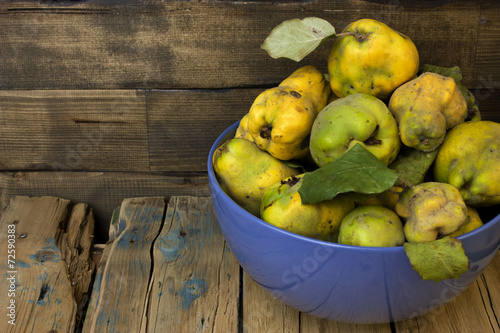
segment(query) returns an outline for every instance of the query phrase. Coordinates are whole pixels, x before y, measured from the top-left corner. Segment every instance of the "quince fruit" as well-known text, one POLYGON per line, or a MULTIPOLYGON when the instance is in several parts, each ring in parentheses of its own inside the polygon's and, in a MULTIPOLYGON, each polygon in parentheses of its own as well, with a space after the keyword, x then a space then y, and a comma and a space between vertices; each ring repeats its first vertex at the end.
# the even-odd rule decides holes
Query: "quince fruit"
POLYGON ((330 239, 330 235, 337 232, 344 216, 354 208, 354 202, 341 195, 336 196, 332 199, 319 202, 315 204, 302 204, 301 198, 298 191, 302 183, 303 174, 294 176, 268 187, 264 193, 261 204, 260 213, 263 220, 277 227, 300 235, 323 240, 330 239))
POLYGON ((394 209, 398 215, 406 220, 404 227, 404 233, 408 242, 418 243, 434 241, 440 236, 446 236, 458 230, 467 221, 467 207, 462 198, 459 191, 454 187, 448 184, 435 182, 425 182, 412 187, 400 197, 394 209))
POLYGON ((427 72, 397 88, 391 97, 389 103, 389 108, 398 122, 402 142, 407 146, 426 152, 435 150, 443 141, 448 130, 463 122, 468 114, 467 102, 456 84, 454 79, 433 73, 427 72))
POLYGON ((467 214, 468 216, 466 221, 458 230, 451 234, 450 235, 450 236, 455 237, 459 236, 474 230, 482 226, 483 224, 482 220, 476 209, 468 205, 467 210, 467 214))
POLYGON ((457 188, 468 205, 475 206, 491 206, 500 203, 500 123, 489 121, 474 121, 462 123, 449 132, 439 150, 434 166, 434 177, 436 181, 450 184, 457 188))
POLYGON ((328 67, 331 89, 337 96, 342 97, 358 92, 370 94, 384 100, 398 87, 416 76, 419 66, 419 55, 416 47, 410 38, 394 30, 382 22, 371 19, 361 19, 348 25, 337 38, 332 47, 328 61, 328 67))
POLYGON ((254 140, 252 136, 250 134, 248 130, 248 121, 249 115, 248 113, 243 116, 235 133, 235 138, 243 138, 253 142, 254 140))
MULTIPOLYGON (((277 87, 268 89, 261 93, 254 101, 248 113, 247 129, 248 133, 260 148, 267 151, 273 156, 281 160, 299 159, 305 157, 309 152, 309 137, 312 125, 317 115, 326 104, 330 93, 330 89, 324 75, 313 66, 305 66, 294 72, 277 87)), ((242 122, 240 126, 246 126, 242 122)))
POLYGON ((271 156, 271 155, 257 147, 255 143, 242 138, 234 138, 225 142, 215 150, 213 157, 213 166, 221 187, 225 192, 230 197, 245 210, 258 217, 260 212, 260 205, 264 191, 268 186, 294 175, 300 174, 298 170, 287 166, 281 161, 271 156))
POLYGON ((338 242, 341 244, 360 246, 385 247, 399 246, 403 245, 405 239, 403 231, 403 225, 398 215, 387 207, 379 206, 368 206, 357 207, 345 216, 340 226, 338 242))
POLYGON ((316 118, 311 131, 310 145, 310 154, 318 166, 323 166, 335 160, 358 143, 362 145, 386 165, 395 160, 401 146, 397 124, 387 106, 379 99, 371 95, 363 93, 357 93, 336 100, 325 107, 316 118))

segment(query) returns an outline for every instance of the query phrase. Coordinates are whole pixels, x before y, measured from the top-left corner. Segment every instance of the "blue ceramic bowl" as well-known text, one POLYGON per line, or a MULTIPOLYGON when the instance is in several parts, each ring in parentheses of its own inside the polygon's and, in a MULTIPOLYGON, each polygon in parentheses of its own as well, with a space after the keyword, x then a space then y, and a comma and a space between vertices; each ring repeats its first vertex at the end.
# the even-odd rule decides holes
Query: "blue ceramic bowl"
POLYGON ((231 250, 245 272, 275 297, 299 311, 330 320, 355 323, 382 323, 407 319, 427 312, 448 302, 468 287, 482 272, 498 251, 500 244, 500 214, 495 216, 481 227, 465 235, 459 237, 470 260, 470 270, 456 280, 452 279, 436 282, 422 279, 412 268, 402 247, 387 247, 381 248, 348 246, 316 240, 291 233, 275 227, 252 215, 236 204, 220 187, 213 170, 212 157, 215 149, 227 139, 234 136, 238 123, 234 123, 216 140, 211 149, 208 160, 208 172, 210 188, 214 209, 222 232, 231 250))

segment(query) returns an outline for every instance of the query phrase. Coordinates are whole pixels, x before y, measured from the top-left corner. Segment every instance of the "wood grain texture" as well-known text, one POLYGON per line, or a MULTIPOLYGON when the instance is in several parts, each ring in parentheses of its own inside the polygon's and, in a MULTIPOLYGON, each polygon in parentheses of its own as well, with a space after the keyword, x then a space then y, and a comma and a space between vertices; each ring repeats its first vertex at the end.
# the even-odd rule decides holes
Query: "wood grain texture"
POLYGON ((254 100, 265 88, 247 89, 142 91, 138 90, 116 90, 0 91, 0 170, 40 170, 58 173, 62 171, 115 171, 138 172, 206 172, 208 153, 213 142, 224 130, 247 113, 254 100))
POLYGON ((206 171, 208 155, 211 145, 222 131, 238 120, 247 112, 255 98, 264 89, 229 89, 208 91, 192 90, 160 91, 119 90, 0 91, 0 170, 84 171, 125 171, 129 172, 206 171))
POLYGON ((81 170, 118 171, 148 171, 148 133, 144 92, 129 90, 95 91, 88 90, 14 91, 0 91, 0 169, 32 169, 56 171, 81 170))
POLYGON ((144 311, 147 306, 147 293, 149 286, 149 278, 152 265, 150 258, 151 247, 163 223, 164 198, 131 198, 124 200, 121 206, 118 223, 120 224, 122 232, 113 242, 108 256, 99 287, 98 299, 93 308, 93 312, 86 316, 84 326, 84 332, 139 332, 142 324, 144 311))
POLYGON ((274 297, 259 285, 248 275, 244 273, 243 280, 243 307, 242 320, 243 332, 248 333, 270 332, 297 333, 301 332, 299 322, 300 312, 286 305, 274 297))
POLYGON ((500 281, 500 251, 486 268, 481 276, 476 282, 478 286, 488 318, 494 332, 500 331, 500 286, 498 282, 500 281))
POLYGON ((483 0, 481 3, 478 32, 475 67, 470 87, 476 98, 479 106, 482 111, 483 118, 493 120, 500 122, 500 111, 498 106, 500 105, 500 56, 498 53, 500 49, 497 39, 500 34, 500 19, 498 9, 500 6, 499 2, 494 0, 483 0))
POLYGON ((362 324, 354 324, 330 321, 319 319, 310 315, 305 314, 301 314, 301 318, 300 325, 301 328, 300 332, 317 333, 330 333, 345 332, 368 333, 392 333, 391 326, 390 324, 374 324, 370 325, 362 324))
MULTIPOLYGON (((500 17, 500 5, 494 1, 465 1, 417 2, 406 0, 390 2, 382 1, 311 1, 289 2, 261 1, 256 2, 222 1, 188 2, 182 1, 144 1, 139 4, 133 1, 116 2, 101 0, 89 2, 57 2, 11 1, 0 4, 0 29, 5 33, 0 40, 0 57, 5 60, 0 64, 0 72, 5 79, 0 82, 0 89, 123 89, 214 88, 243 87, 277 83, 290 72, 295 63, 285 59, 273 60, 259 47, 273 27, 287 19, 317 16, 329 21, 340 31, 349 23, 361 18, 373 18, 383 21, 413 39, 419 50, 422 62, 446 66, 459 65, 463 71, 465 84, 479 85, 478 78, 473 75, 483 75, 482 70, 475 73, 476 68, 485 67, 498 78, 500 69, 489 65, 498 58, 500 51, 491 45, 498 45, 500 35, 493 33, 500 17)), ((304 61, 326 71, 326 61, 331 43, 326 43, 304 61)))
POLYGON ((0 322, 0 332, 23 332, 27 331, 38 332, 72 332, 83 317, 81 312, 87 300, 84 296, 88 293, 94 268, 90 255, 93 243, 87 232, 91 230, 92 218, 86 208, 79 205, 74 210, 69 200, 53 197, 16 197, 11 201, 7 210, 0 221, 0 248, 7 250, 9 244, 14 246, 9 248, 14 250, 11 263, 3 259, 0 268, 5 278, 0 281, 0 285, 5 294, 0 298, 0 312, 3 318, 0 322), (73 237, 79 230, 84 231, 79 237, 73 237), (13 313, 15 317, 7 317, 13 313), (14 234, 14 238, 7 237, 14 234), (14 229, 14 233, 8 231, 14 229))
POLYGON ((480 277, 463 292, 450 302, 424 315, 408 320, 395 323, 396 332, 417 332, 421 333, 444 332, 486 332, 496 333, 500 332, 498 302, 498 280, 499 274, 497 270, 500 263, 500 251, 496 255, 480 277), (492 306, 494 301, 497 306, 492 306))
POLYGON ((0 213, 7 207, 10 199, 18 195, 31 196, 59 196, 77 202, 86 202, 93 210, 95 221, 95 241, 102 243, 106 242, 112 212, 125 198, 136 197, 161 196, 168 197, 175 195, 209 196, 209 192, 207 176, 202 174, 180 174, 142 173, 100 172, 61 172, 0 172, 0 213))
POLYGON ((143 332, 236 332, 238 328, 238 312, 240 279, 239 272, 240 268, 221 235, 213 212, 211 198, 180 197, 172 197, 165 212, 163 206, 164 198, 134 198, 123 200, 118 218, 111 221, 111 229, 110 241, 105 247, 97 275, 83 331, 88 332, 106 331, 143 332), (156 219, 154 231, 149 226, 151 216, 156 219), (135 251, 128 251, 128 247, 135 247, 135 251), (141 279, 137 279, 139 273, 143 275, 141 279), (149 230, 148 235, 142 233, 149 230), (137 247, 144 250, 138 252, 137 247))
POLYGON ((165 332, 167 328, 172 332, 236 332, 238 328, 239 278, 239 267, 220 232, 209 198, 173 197, 169 202, 162 231, 155 243, 153 252, 154 268, 151 277, 147 313, 147 322, 143 327, 142 332, 165 332))
POLYGON ((176 171, 206 171, 208 156, 212 144, 223 131, 235 122, 240 120, 249 110, 254 100, 264 89, 238 89, 208 90, 202 91, 198 90, 172 91, 151 91, 147 93, 150 154, 150 169, 155 172, 176 171))
POLYGON ((61 234, 57 243, 62 253, 62 258, 67 264, 68 277, 70 278, 74 298, 77 305, 77 309, 75 323, 75 328, 80 328, 83 324, 83 319, 90 295, 96 266, 92 260, 92 256, 94 241, 94 229, 95 223, 92 209, 85 203, 78 203, 73 206, 65 229, 67 231, 61 234))

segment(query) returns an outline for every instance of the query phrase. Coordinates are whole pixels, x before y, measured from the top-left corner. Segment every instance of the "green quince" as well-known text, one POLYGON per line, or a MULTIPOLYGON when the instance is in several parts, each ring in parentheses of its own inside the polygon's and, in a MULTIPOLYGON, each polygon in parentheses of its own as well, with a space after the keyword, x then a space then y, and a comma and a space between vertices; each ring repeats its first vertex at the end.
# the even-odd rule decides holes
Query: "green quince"
POLYGON ((359 206, 345 216, 340 226, 338 242, 345 245, 380 247, 402 246, 405 240, 403 229, 403 225, 400 219, 396 213, 387 207, 375 205, 359 206))
POLYGON ((277 183, 267 188, 262 199, 260 213, 263 220, 277 227, 300 235, 323 240, 330 239, 330 236, 337 232, 344 216, 354 208, 354 202, 340 194, 332 199, 319 202, 315 204, 302 204, 301 198, 298 191, 302 183, 303 174, 297 176, 293 176, 287 179, 277 183))
POLYGON ((236 203, 249 212, 258 217, 260 214, 260 205, 264 191, 268 186, 294 175, 300 174, 298 170, 290 167, 259 148, 254 142, 241 138, 234 138, 225 142, 215 150, 213 157, 213 166, 221 187, 236 203))
POLYGON ((380 99, 365 93, 357 93, 341 98, 327 105, 316 118, 311 131, 310 146, 310 153, 317 165, 321 167, 335 160, 358 143, 362 145, 386 165, 395 160, 401 146, 397 124, 393 116, 387 107, 380 99))

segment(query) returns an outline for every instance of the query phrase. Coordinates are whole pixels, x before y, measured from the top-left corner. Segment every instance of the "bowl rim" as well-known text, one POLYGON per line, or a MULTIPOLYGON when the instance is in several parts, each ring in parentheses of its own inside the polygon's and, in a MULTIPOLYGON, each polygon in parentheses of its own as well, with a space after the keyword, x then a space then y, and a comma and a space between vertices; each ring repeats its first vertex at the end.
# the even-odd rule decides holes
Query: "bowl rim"
MULTIPOLYGON (((387 247, 378 247, 362 246, 348 245, 325 241, 297 234, 272 225, 257 217, 247 211, 237 204, 233 199, 228 196, 220 186, 214 171, 212 158, 215 151, 223 142, 232 137, 228 136, 233 132, 234 133, 239 125, 240 121, 237 121, 223 131, 217 138, 212 145, 209 153, 207 165, 209 182, 210 186, 215 186, 220 193, 226 198, 228 203, 235 209, 243 214, 247 218, 263 227, 288 236, 294 238, 323 246, 330 246, 336 248, 353 250, 354 251, 369 252, 373 253, 373 251, 380 252, 396 253, 405 251, 403 246, 387 247)), ((478 233, 485 232, 489 229, 493 228, 495 223, 500 223, 500 213, 479 227, 465 234, 455 237, 460 241, 469 239, 478 233)))

